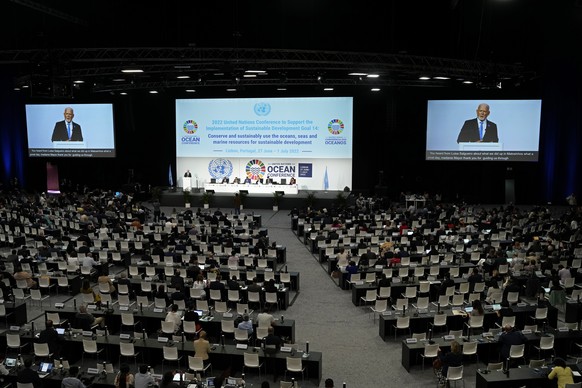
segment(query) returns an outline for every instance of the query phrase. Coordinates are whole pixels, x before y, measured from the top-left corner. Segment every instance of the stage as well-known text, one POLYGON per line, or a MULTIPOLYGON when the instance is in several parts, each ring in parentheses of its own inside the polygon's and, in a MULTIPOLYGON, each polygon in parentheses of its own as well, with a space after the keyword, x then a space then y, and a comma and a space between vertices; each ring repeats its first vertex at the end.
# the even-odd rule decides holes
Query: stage
MULTIPOLYGON (((330 207, 337 202, 338 193, 343 193, 345 199, 351 193, 342 191, 309 191, 299 190, 298 194, 285 194, 279 198, 279 209, 284 210, 289 210, 295 208, 302 208, 306 207, 310 196, 314 195, 315 199, 314 203, 317 208, 330 207)), ((274 202, 274 197, 272 193, 260 194, 262 193, 249 193, 244 199, 244 208, 251 209, 272 209, 274 202)), ((161 197, 160 202, 162 206, 175 207, 185 207, 185 202, 184 195, 181 188, 177 188, 176 191, 164 190, 161 197)), ((234 207, 234 193, 217 193, 213 195, 213 201, 210 205, 211 208, 229 209, 234 207)), ((203 207, 203 200, 204 189, 200 189, 199 193, 194 191, 190 192, 192 208, 203 207)))

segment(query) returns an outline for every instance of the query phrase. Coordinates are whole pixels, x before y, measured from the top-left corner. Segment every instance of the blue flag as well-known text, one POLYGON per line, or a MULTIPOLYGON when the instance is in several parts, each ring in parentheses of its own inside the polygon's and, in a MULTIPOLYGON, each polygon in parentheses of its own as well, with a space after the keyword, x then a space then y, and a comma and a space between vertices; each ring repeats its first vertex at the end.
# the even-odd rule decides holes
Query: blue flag
POLYGON ((329 183, 328 176, 327 165, 325 171, 323 181, 324 190, 328 190, 329 188, 329 183))
POLYGON ((172 187, 175 185, 173 183, 172 168, 170 163, 168 172, 169 174, 168 178, 169 186, 172 187))

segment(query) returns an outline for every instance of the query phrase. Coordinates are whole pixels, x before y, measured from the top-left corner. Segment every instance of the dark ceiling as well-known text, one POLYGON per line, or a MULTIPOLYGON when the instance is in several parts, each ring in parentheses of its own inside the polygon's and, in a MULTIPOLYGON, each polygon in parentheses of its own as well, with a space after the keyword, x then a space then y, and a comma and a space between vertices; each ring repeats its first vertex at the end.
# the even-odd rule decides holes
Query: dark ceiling
POLYGON ((211 2, 170 0, 161 2, 94 0, 78 1, 42 0, 5 0, 0 3, 0 34, 0 72, 14 77, 14 87, 29 89, 31 96, 66 97, 76 93, 116 92, 162 88, 173 90, 210 87, 270 87, 286 85, 295 87, 334 86, 378 86, 393 85, 414 86, 493 87, 501 82, 515 87, 543 75, 545 65, 551 58, 579 56, 574 44, 580 41, 582 6, 580 0, 436 0, 337 1, 332 0, 220 1, 211 2), (130 75, 122 74, 121 70, 129 67, 141 68, 145 73, 130 75), (347 76, 351 72, 376 73, 380 78, 347 76), (255 78, 244 78, 245 70, 266 70, 255 78), (444 80, 418 80, 422 75, 449 77, 444 80), (75 80, 83 80, 84 84, 73 85, 75 80), (473 85, 465 85, 461 81, 472 81, 473 85), (188 75, 187 80, 177 75, 188 75))

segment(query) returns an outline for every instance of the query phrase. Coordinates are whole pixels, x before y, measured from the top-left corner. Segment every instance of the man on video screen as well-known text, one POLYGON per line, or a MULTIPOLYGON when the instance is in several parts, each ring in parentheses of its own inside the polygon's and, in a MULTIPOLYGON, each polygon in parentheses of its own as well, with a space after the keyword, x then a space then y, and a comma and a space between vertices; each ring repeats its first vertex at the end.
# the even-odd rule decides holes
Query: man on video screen
POLYGON ((487 119, 490 113, 490 109, 489 104, 481 103, 476 110, 477 118, 466 120, 458 136, 457 143, 464 142, 492 142, 496 143, 499 142, 497 129, 497 125, 487 119))
POLYGON ((57 141, 83 141, 83 137, 81 127, 80 125, 72 121, 74 116, 74 112, 71 107, 67 107, 64 111, 64 116, 65 120, 57 122, 54 128, 51 140, 52 142, 57 141))

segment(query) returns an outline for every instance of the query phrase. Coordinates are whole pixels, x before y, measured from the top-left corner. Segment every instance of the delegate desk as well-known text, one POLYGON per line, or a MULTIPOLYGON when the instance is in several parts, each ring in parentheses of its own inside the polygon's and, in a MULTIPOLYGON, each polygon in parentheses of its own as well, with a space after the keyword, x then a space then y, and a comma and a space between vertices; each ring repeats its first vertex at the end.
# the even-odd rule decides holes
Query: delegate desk
MULTIPOLYGON (((215 369, 225 370, 231 367, 233 371, 241 370, 243 365, 244 352, 258 352, 260 358, 266 361, 266 372, 276 371, 278 375, 282 375, 286 368, 286 357, 301 357, 303 365, 306 369, 307 379, 315 380, 319 386, 322 375, 322 352, 312 352, 304 358, 304 352, 298 350, 294 353, 277 352, 273 355, 266 355, 261 349, 250 346, 245 350, 229 344, 222 346, 218 344, 214 344, 210 353, 210 361, 215 369)), ((98 361, 106 359, 115 363, 118 359, 121 341, 126 343, 133 342, 136 351, 144 357, 144 361, 150 365, 160 365, 163 358, 163 346, 177 347, 179 354, 183 356, 179 366, 187 366, 187 356, 194 355, 193 341, 161 342, 156 338, 125 340, 116 335, 107 336, 93 336, 97 343, 98 349, 105 349, 98 361)), ((62 335, 63 354, 66 354, 71 365, 81 360, 83 349, 83 339, 92 338, 79 335, 62 335)), ((33 340, 30 334, 21 336, 22 342, 32 342, 33 340)), ((5 340, 6 330, 0 336, 5 340)))
MULTIPOLYGON (((410 322, 411 332, 416 333, 427 332, 430 326, 429 323, 433 321, 438 307, 431 303, 427 312, 422 314, 417 314, 416 309, 406 310, 406 314, 411 317, 410 322)), ((401 310, 397 312, 392 310, 379 315, 379 335, 384 340, 392 338, 393 332, 393 325, 395 325, 397 318, 402 314, 401 310)), ((534 324, 530 317, 534 315, 537 307, 528 305, 529 306, 513 306, 512 308, 516 317, 516 328, 523 328, 525 324, 534 324)), ((463 324, 466 320, 462 315, 455 315, 450 307, 449 308, 441 309, 442 313, 447 315, 447 328, 450 330, 459 330, 464 329, 463 324)), ((498 318, 496 313, 489 308, 485 309, 484 326, 485 330, 496 328, 495 323, 498 318)), ((557 322, 558 310, 554 307, 548 307, 548 325, 551 327, 557 327, 557 322)))
POLYGON ((217 193, 238 193, 242 190, 246 190, 251 194, 272 194, 277 191, 281 191, 288 195, 298 195, 298 185, 287 185, 265 184, 221 184, 205 183, 204 186, 205 191, 213 190, 217 193))
MULTIPOLYGON (((471 341, 478 341, 477 350, 479 361, 486 364, 489 362, 499 362, 499 345, 497 336, 491 337, 484 337, 480 335, 471 336, 471 341)), ((582 339, 582 334, 577 331, 568 331, 564 332, 558 331, 552 329, 547 332, 554 336, 554 348, 556 356, 565 358, 571 351, 571 344, 575 341, 582 339)), ((402 365, 409 373, 412 366, 423 361, 420 356, 424 351, 426 341, 419 341, 415 343, 408 343, 405 339, 402 342, 402 365)), ((526 343, 525 354, 526 358, 538 358, 537 351, 531 346, 539 344, 542 334, 540 333, 534 333, 530 334, 526 334, 526 343)), ((444 337, 434 337, 433 340, 445 353, 449 351, 452 340, 445 340, 444 337)), ((466 337, 454 339, 462 345, 465 342, 466 337)))
MULTIPOLYGON (((115 388, 115 379, 118 373, 109 373, 105 375, 97 374, 89 374, 85 372, 79 375, 79 379, 87 386, 91 386, 93 388, 115 388)), ((55 367, 52 373, 41 379, 43 388, 62 388, 62 380, 68 376, 68 372, 60 373, 55 367)), ((6 382, 12 383, 12 386, 16 387, 16 382, 18 370, 15 366, 10 371, 9 375, 2 376, 6 382)), ((37 370, 38 365, 34 365, 32 369, 37 370)))
MULTIPOLYGON (((89 308, 88 311, 96 317, 105 316, 106 324, 110 333, 118 333, 121 327, 121 313, 128 313, 133 314, 135 322, 140 321, 139 331, 145 329, 147 333, 156 333, 161 327, 161 323, 165 318, 167 314, 166 309, 156 309, 152 307, 144 307, 142 311, 134 304, 126 311, 120 309, 119 305, 116 304, 111 307, 111 312, 105 311, 105 308, 100 310, 89 308)), ((221 322, 222 314, 218 313, 214 313, 212 317, 203 317, 200 323, 210 338, 220 338, 221 332, 221 322)), ((275 334, 288 339, 293 343, 295 340, 295 320, 285 318, 284 322, 278 321, 275 327, 275 334)), ((61 320, 67 319, 74 325, 76 318, 77 310, 72 306, 66 305, 63 309, 53 308, 46 308, 44 312, 59 313, 61 320)), ((233 320, 237 317, 235 313, 234 316, 226 319, 233 320)), ((256 322, 254 324, 256 328, 256 322)))
MULTIPOLYGON (((476 372, 476 388, 501 388, 524 387, 531 388, 556 387, 557 377, 550 381, 547 377, 551 370, 549 367, 535 368, 527 368, 510 368, 507 374, 502 371, 490 371, 488 374, 481 371, 476 372)), ((576 365, 569 365, 573 371, 581 372, 582 364, 576 365)), ((574 382, 578 383, 582 381, 582 377, 574 375, 574 382)))
MULTIPOLYGON (((157 289, 160 284, 165 284, 168 288, 171 284, 170 278, 169 280, 167 277, 165 281, 149 278, 142 279, 138 277, 133 277, 129 279, 133 292, 137 295, 142 295, 141 286, 142 282, 152 282, 152 290, 157 289)), ((277 298, 279 306, 283 311, 288 309, 290 301, 290 287, 280 287, 277 292, 277 298)), ((241 287, 239 294, 243 302, 248 300, 246 287, 241 287)), ((226 299, 228 288, 226 288, 222 298, 226 301, 226 299)), ((186 284, 186 293, 190 292, 189 289, 191 285, 186 284)), ((261 294, 262 301, 265 301, 264 290, 261 294)), ((113 282, 117 288, 118 279, 113 282)), ((209 292, 207 291, 207 299, 209 299, 209 292)), ((185 298, 190 298, 187 293, 185 298)))
POLYGON ((12 323, 16 325, 25 325, 28 321, 27 317, 27 313, 26 302, 21 300, 16 301, 5 301, 2 303, 5 307, 6 311, 6 319, 9 324, 12 323))

